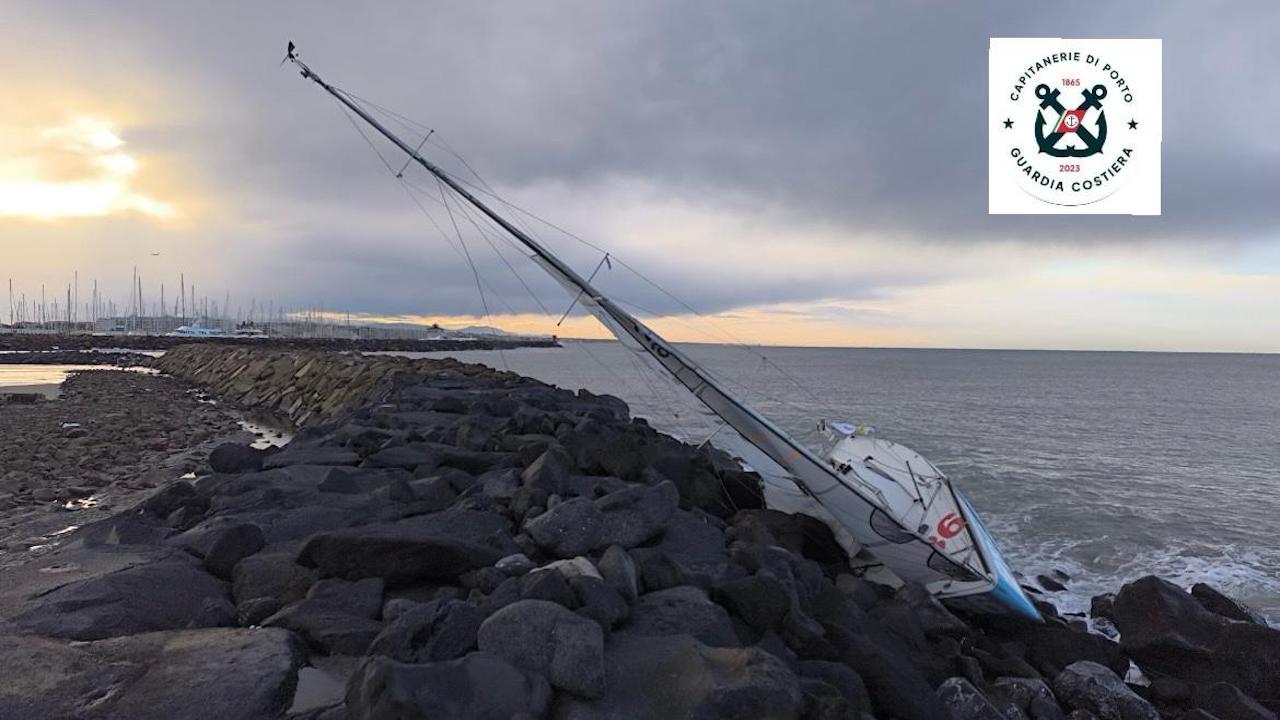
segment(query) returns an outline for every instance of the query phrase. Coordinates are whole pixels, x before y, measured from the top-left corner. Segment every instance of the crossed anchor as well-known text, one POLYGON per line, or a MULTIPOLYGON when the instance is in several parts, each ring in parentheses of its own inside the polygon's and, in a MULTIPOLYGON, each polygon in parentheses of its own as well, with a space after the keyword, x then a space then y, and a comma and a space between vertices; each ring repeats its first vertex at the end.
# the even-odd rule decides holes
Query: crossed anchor
MULTIPOLYGON (((1076 109, 1084 111, 1094 108, 1099 109, 1098 135, 1096 136, 1081 124, 1074 131, 1087 144, 1083 149, 1077 149, 1072 146, 1060 150, 1054 146, 1066 133, 1055 131, 1047 136, 1043 135, 1044 115, 1038 111, 1036 122, 1036 138, 1041 152, 1056 157, 1088 157, 1101 151, 1107 135, 1106 114, 1102 112, 1101 101, 1107 96, 1107 88, 1100 83, 1090 89, 1083 91, 1084 100, 1076 109)), ((1035 91, 1036 97, 1041 98, 1040 109, 1054 108, 1061 118, 1067 109, 1058 101, 1060 90, 1050 89, 1046 84, 1039 84, 1035 91)))

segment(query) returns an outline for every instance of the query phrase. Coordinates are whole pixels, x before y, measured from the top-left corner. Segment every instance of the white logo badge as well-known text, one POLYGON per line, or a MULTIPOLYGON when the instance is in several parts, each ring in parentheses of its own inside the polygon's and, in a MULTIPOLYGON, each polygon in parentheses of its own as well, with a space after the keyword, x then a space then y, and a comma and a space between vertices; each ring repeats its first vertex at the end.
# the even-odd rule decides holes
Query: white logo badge
POLYGON ((994 214, 1160 214, 1161 88, 1161 40, 1080 40, 1045 38, 992 38, 989 61, 989 213, 994 214))

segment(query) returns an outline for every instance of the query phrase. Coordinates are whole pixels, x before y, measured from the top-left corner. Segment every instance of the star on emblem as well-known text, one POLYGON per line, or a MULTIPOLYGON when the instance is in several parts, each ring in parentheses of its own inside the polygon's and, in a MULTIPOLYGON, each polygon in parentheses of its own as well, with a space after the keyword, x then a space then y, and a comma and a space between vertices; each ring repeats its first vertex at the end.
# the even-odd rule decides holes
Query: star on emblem
POLYGON ((1003 121, 1004 126, 1007 130, 1013 126, 1013 122, 1011 119, 1007 119, 1003 121))
POLYGON ((1138 124, 1135 120, 1131 119, 1128 123, 1129 129, 1132 129, 1130 130, 1136 129, 1138 124))

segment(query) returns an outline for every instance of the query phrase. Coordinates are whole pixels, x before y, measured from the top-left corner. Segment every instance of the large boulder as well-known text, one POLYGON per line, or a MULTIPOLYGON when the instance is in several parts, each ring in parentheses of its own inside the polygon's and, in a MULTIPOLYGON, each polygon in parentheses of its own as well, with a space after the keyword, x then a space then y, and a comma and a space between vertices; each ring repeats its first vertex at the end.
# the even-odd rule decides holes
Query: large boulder
POLYGON ((32 636, 5 637, 0 644, 0 718, 51 718, 157 720, 254 720, 278 716, 287 709, 294 693, 297 671, 305 657, 290 633, 282 630, 254 630, 230 628, 158 632, 76 644, 32 636))
POLYGON ((366 617, 349 613, 342 608, 322 601, 306 599, 287 606, 262 622, 265 627, 278 627, 294 631, 314 648, 324 653, 356 656, 365 654, 370 644, 383 628, 381 624, 366 617))
POLYGON ((837 623, 834 619, 828 620, 827 637, 838 652, 839 659, 850 666, 865 682, 877 715, 897 717, 903 720, 933 720, 946 717, 947 711, 935 694, 934 689, 913 662, 909 651, 895 638, 890 636, 871 623, 854 606, 847 606, 848 617, 837 623))
POLYGON ((209 603, 224 603, 228 601, 227 585, 201 570, 191 562, 176 558, 131 567, 115 572, 70 583, 35 598, 12 620, 19 628, 45 636, 78 640, 94 640, 153 631, 182 629, 199 625, 197 621, 206 616, 209 603))
POLYGON ((290 443, 283 450, 266 456, 263 460, 263 469, 267 470, 297 465, 352 466, 360 461, 359 455, 347 448, 290 443))
POLYGON ((521 600, 498 610, 481 624, 477 637, 479 649, 503 658, 518 667, 545 675, 552 685, 586 698, 598 698, 604 689, 603 654, 603 634, 600 625, 551 602, 540 600, 521 600))
POLYGON ((452 660, 462 656, 475 648, 478 629, 484 619, 482 611, 473 605, 462 601, 437 599, 415 606, 394 618, 373 641, 366 652, 371 655, 384 655, 400 662, 411 663, 422 663, 452 660))
POLYGON ((234 474, 260 471, 263 466, 265 452, 239 443, 223 443, 215 448, 210 454, 208 462, 214 473, 234 474))
POLYGON ((1247 622, 1268 626, 1266 619, 1259 613, 1243 603, 1228 596, 1210 585, 1203 583, 1195 583, 1190 590, 1191 594, 1205 609, 1232 620, 1247 622))
POLYGON ((1215 683, 1197 689, 1193 695, 1194 705, 1220 718, 1234 720, 1276 720, 1277 715, 1243 693, 1238 688, 1226 683, 1215 683))
POLYGON ((1123 647, 1104 636, 1053 623, 1028 623, 1010 627, 1012 636, 1026 648, 1026 660, 1045 677, 1054 677, 1074 661, 1087 660, 1106 666, 1116 674, 1123 674, 1130 665, 1123 647))
POLYGON ((1115 622, 1121 633, 1122 645, 1144 669, 1198 683, 1224 682, 1237 686, 1251 697, 1280 698, 1280 631, 1254 623, 1233 621, 1205 609, 1199 601, 1174 584, 1152 575, 1123 586, 1114 603, 1115 622))
POLYGON ((538 546, 557 557, 568 558, 588 553, 600 545, 604 521, 603 515, 594 502, 586 498, 577 497, 564 501, 531 519, 525 522, 524 531, 538 546))
POLYGON ((491 653, 475 652, 456 660, 423 664, 403 664, 385 657, 373 657, 367 660, 349 681, 345 702, 347 720, 508 720, 519 717, 544 717, 550 701, 551 690, 545 678, 536 673, 520 669, 491 653))
POLYGON ((966 679, 962 677, 953 677, 944 681, 937 690, 938 697, 948 709, 952 720, 1007 720, 1006 716, 966 679))
POLYGON ((211 574, 224 579, 231 579, 234 568, 241 560, 261 550, 266 544, 264 533, 255 523, 240 523, 221 529, 216 535, 204 556, 204 566, 211 574))
POLYGON ((761 574, 728 580, 716 588, 715 596, 719 602, 752 627, 761 632, 778 629, 791 609, 792 595, 784 583, 769 575, 761 574))
POLYGON ((664 482, 654 486, 635 485, 613 491, 593 501, 585 497, 575 497, 560 503, 526 522, 523 529, 539 546, 559 557, 571 557, 615 545, 625 548, 631 548, 661 535, 677 510, 679 495, 674 483, 664 482))
POLYGON ((1160 716, 1151 704, 1128 688, 1124 681, 1107 667, 1091 661, 1080 661, 1070 665, 1053 679, 1053 688, 1057 698, 1070 708, 1089 711, 1101 720, 1160 720, 1160 716))
POLYGON ((859 675, 847 665, 838 662, 815 660, 807 660, 799 663, 799 672, 803 677, 819 680, 834 688, 843 696, 850 711, 857 716, 861 713, 871 714, 870 698, 865 684, 859 675))
POLYGON ((425 580, 450 580, 467 571, 488 566, 517 550, 508 533, 509 523, 503 516, 485 511, 450 510, 444 512, 318 534, 307 541, 299 555, 299 562, 305 566, 315 567, 328 575, 350 579, 382 576, 390 586, 406 585, 425 580))
POLYGON ((382 607, 384 584, 382 578, 367 578, 357 581, 349 581, 338 579, 328 579, 320 581, 311 586, 306 595, 307 599, 319 604, 327 605, 347 613, 370 619, 377 619, 382 607))
POLYGON ((798 718, 802 703, 799 681, 783 661, 757 648, 711 648, 686 635, 655 637, 615 632, 606 646, 604 664, 606 691, 596 700, 572 699, 558 707, 559 716, 576 720, 666 720, 670 718, 750 718, 754 720, 777 720, 798 718))
POLYGON ((596 566, 603 580, 611 586, 625 599, 630 603, 637 598, 639 590, 639 577, 637 568, 634 561, 624 548, 617 546, 611 546, 605 550, 596 566))
POLYGON ((645 542, 662 533, 678 506, 680 493, 672 482, 663 482, 653 487, 637 485, 612 492, 594 501, 603 516, 603 524, 595 546, 619 545, 624 548, 630 548, 645 542))
POLYGON ((692 586, 679 586, 668 589, 641 595, 622 629, 635 636, 690 635, 704 644, 720 647, 727 647, 740 645, 728 612, 721 606, 711 601, 703 590, 692 586))
POLYGON ((296 553, 284 551, 259 553, 246 558, 236 564, 233 573, 232 591, 237 605, 252 599, 268 597, 275 599, 282 605, 302 599, 318 576, 314 569, 296 564, 296 553))
POLYGON ((573 459, 560 447, 554 446, 549 448, 531 463, 523 472, 521 478, 524 485, 539 489, 549 494, 555 494, 564 492, 569 482, 570 477, 576 469, 573 459))

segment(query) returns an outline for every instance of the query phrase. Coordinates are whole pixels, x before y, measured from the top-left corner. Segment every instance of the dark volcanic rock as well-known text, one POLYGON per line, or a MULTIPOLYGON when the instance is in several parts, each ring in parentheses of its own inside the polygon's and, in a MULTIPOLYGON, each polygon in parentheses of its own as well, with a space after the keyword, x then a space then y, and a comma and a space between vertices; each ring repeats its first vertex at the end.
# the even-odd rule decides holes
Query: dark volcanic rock
POLYGON ((566 558, 584 554, 601 544, 601 534, 604 523, 603 515, 594 502, 585 498, 573 498, 559 504, 525 523, 524 530, 540 547, 558 557, 566 558))
POLYGON ((302 445, 296 446, 292 443, 283 450, 268 456, 263 460, 263 469, 267 470, 295 465, 320 465, 351 466, 357 464, 361 460, 357 454, 345 448, 326 446, 308 446, 302 445))
POLYGON ((372 454, 364 460, 363 466, 374 468, 400 468, 412 470, 422 465, 435 464, 439 462, 439 455, 426 448, 418 447, 398 446, 384 449, 372 454))
POLYGON ((864 680, 878 715, 896 716, 904 720, 934 720, 945 717, 946 711, 934 693, 934 689, 913 663, 905 647, 873 626, 853 608, 848 608, 846 616, 837 622, 834 617, 827 626, 827 637, 839 652, 839 659, 849 665, 864 680))
POLYGON ((604 690, 603 635, 600 625, 551 602, 536 600, 521 600, 497 611, 481 625, 477 637, 479 649, 503 658, 518 667, 545 675, 552 685, 586 698, 598 698, 604 690))
POLYGON ((214 449, 210 454, 208 462, 211 469, 216 473, 233 473, 255 472, 263 469, 264 455, 263 451, 239 443, 223 443, 214 449))
POLYGON ((524 470, 521 477, 523 484, 550 494, 556 494, 564 492, 568 485, 569 479, 576 469, 574 462, 562 448, 554 447, 548 449, 524 470))
POLYGON ((1205 609, 1232 620, 1250 622, 1265 626, 1269 625, 1266 621, 1257 611, 1204 583, 1195 583, 1191 589, 1191 594, 1205 609))
POLYGON ((1213 682, 1231 683, 1255 698, 1280 698, 1280 631, 1252 623, 1232 621, 1207 610, 1193 597, 1177 586, 1154 576, 1149 576, 1124 586, 1117 596, 1114 609, 1116 626, 1121 630, 1122 645, 1144 669, 1198 683, 1213 682))
POLYGON ((369 619, 376 619, 381 610, 384 587, 384 581, 380 578, 366 578, 355 582, 338 579, 328 579, 317 582, 308 590, 306 598, 317 603, 324 604, 347 613, 369 619))
POLYGON ((382 631, 382 625, 365 617, 351 614, 339 608, 321 601, 305 599, 287 606, 262 622, 263 626, 284 628, 295 632, 315 648, 328 654, 363 655, 373 640, 382 631))
POLYGON ((267 552, 256 554, 244 559, 234 567, 232 585, 233 595, 237 604, 257 598, 273 598, 283 605, 302 599, 318 576, 315 570, 298 565, 295 561, 296 553, 288 552, 267 552))
POLYGON ((690 586, 680 586, 640 596, 632 611, 630 618, 622 629, 635 636, 690 635, 704 644, 720 647, 737 646, 741 644, 734 630, 729 616, 723 607, 712 602, 703 590, 690 586))
POLYGON ((1235 720, 1276 720, 1277 715, 1264 707, 1255 700, 1247 696, 1234 686, 1226 683, 1216 683, 1197 689, 1194 693, 1194 705, 1220 718, 1235 720))
POLYGON ((1053 679, 1053 688, 1057 696, 1066 706, 1079 710, 1087 710, 1102 720, 1160 720, 1159 715, 1150 703, 1133 692, 1119 676, 1103 665, 1088 661, 1080 661, 1070 665, 1053 679))
POLYGON ((1036 580, 1039 585, 1046 590, 1052 592, 1061 592, 1067 589, 1065 585, 1054 578, 1047 575, 1036 575, 1036 580))
POLYGON ((965 678, 953 677, 943 682, 937 690, 938 697, 948 709, 952 720, 1007 720, 1003 714, 965 678))
POLYGON ((74 718, 81 720, 174 720, 257 720, 281 715, 292 699, 297 671, 304 657, 294 638, 283 630, 206 629, 149 633, 79 644, 30 636, 0 639, 0 717, 13 719, 74 718))
POLYGON ((571 576, 568 581, 576 596, 578 605, 576 612, 597 622, 607 632, 629 615, 630 608, 627 602, 617 590, 603 580, 586 575, 571 576))
POLYGON ((366 661, 348 683, 345 706, 348 720, 409 720, 419 718, 435 720, 510 720, 521 717, 538 718, 544 716, 552 693, 547 682, 541 675, 519 669, 502 659, 489 653, 477 652, 452 661, 413 665, 400 663, 384 657, 373 657, 366 661))
POLYGON ((771 576, 763 574, 730 580, 716 588, 715 597, 721 604, 758 631, 775 630, 781 625, 791 608, 791 594, 786 586, 782 582, 771 576))
POLYGON ((344 578, 383 577, 390 586, 405 585, 424 580, 450 580, 469 570, 489 566, 517 549, 508 535, 509 523, 502 515, 480 511, 451 510, 389 523, 368 525, 316 535, 304 545, 298 561, 305 566, 317 567, 326 574, 344 578))
POLYGON ((1129 660, 1121 646, 1103 636, 1081 631, 1061 625, 1046 623, 1020 625, 1013 636, 1027 648, 1027 661, 1046 677, 1054 677, 1069 665, 1079 660, 1087 660, 1106 666, 1119 675, 1127 671, 1129 660))
POLYGON ((560 716, 577 720, 666 720, 674 718, 735 718, 768 720, 798 717, 802 702, 798 680, 782 661, 767 652, 754 648, 715 648, 704 645, 687 635, 653 637, 614 633, 606 647, 604 667, 606 682, 606 692, 596 701, 571 700, 559 708, 560 716))
POLYGON ((629 602, 634 601, 638 595, 639 589, 639 577, 635 563, 626 550, 617 546, 610 546, 602 555, 597 567, 603 579, 613 587, 625 599, 629 602))
POLYGON ((603 524, 594 547, 613 545, 630 548, 652 539, 663 531, 676 509, 679 501, 679 495, 675 485, 669 482, 664 482, 654 487, 634 486, 610 493, 598 499, 595 503, 602 515, 603 524))
POLYGON ((13 619, 14 623, 25 630, 46 636, 79 640, 95 640, 152 631, 188 628, 201 614, 207 599, 227 600, 227 586, 186 560, 172 559, 135 566, 102 576, 71 583, 34 599, 23 612, 13 619))
POLYGON ((799 663, 799 669, 802 676, 820 680, 835 688, 845 698, 849 711, 856 717, 861 713, 871 714, 870 698, 864 682, 853 669, 843 663, 815 660, 808 660, 799 663))
POLYGON ((573 557, 616 544, 627 549, 662 534, 681 497, 672 483, 661 483, 654 487, 636 486, 620 489, 593 501, 581 496, 562 502, 525 523, 525 532, 541 547, 559 557, 573 557))
POLYGON ((214 575, 224 579, 230 579, 234 568, 241 560, 261 550, 265 544, 265 536, 256 524, 244 523, 227 527, 219 531, 204 557, 204 566, 214 575))
POLYGON ((477 633, 484 616, 478 608, 468 603, 455 600, 434 600, 409 609, 395 618, 374 640, 367 650, 369 655, 384 655, 400 662, 421 663, 451 660, 461 657, 475 648, 477 633))

